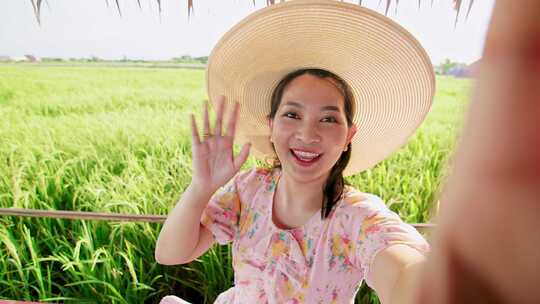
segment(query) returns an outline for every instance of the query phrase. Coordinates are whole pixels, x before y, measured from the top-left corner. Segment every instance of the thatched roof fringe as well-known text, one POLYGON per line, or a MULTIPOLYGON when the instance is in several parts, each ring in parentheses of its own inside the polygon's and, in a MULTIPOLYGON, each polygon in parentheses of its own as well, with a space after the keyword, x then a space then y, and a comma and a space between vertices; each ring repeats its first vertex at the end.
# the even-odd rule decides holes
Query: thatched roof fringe
MULTIPOLYGON (((40 11, 42 0, 30 0, 33 8, 36 19, 39 25, 41 24, 40 19, 40 11)), ((458 21, 460 9, 463 1, 461 0, 453 0, 454 4, 454 8, 456 11, 456 17, 455 21, 454 26, 456 26, 458 21)), ((187 3, 188 14, 188 18, 189 18, 194 9, 193 4, 193 0, 188 0, 187 3)), ((467 12, 465 19, 468 19, 474 0, 470 0, 467 12)), ((386 0, 385 15, 387 15, 391 4, 392 0, 387 0, 386 0)), ((120 7, 119 0, 115 0, 118 12, 121 18, 122 15, 120 7)), ((156 0, 158 6, 158 10, 161 17, 161 0, 156 0)), ((276 1, 274 0, 266 0, 266 5, 274 5, 276 1)), ((400 0, 393 0, 395 4, 395 9, 397 14, 397 8, 400 0)), ((140 0, 136 0, 140 9, 142 9, 140 2, 140 0)), ((358 0, 358 5, 362 6, 362 0, 358 0)), ((422 1, 423 0, 418 0, 419 9, 422 1)), ((109 3, 108 0, 105 0, 107 7, 109 7, 109 3)), ((255 0, 252 0, 254 7, 255 5, 255 0)), ((431 0, 431 5, 433 5, 433 0, 431 0)), ((281 3, 285 0, 280 0, 281 3)), ((383 1, 384 0, 380 0, 379 3, 383 1)))

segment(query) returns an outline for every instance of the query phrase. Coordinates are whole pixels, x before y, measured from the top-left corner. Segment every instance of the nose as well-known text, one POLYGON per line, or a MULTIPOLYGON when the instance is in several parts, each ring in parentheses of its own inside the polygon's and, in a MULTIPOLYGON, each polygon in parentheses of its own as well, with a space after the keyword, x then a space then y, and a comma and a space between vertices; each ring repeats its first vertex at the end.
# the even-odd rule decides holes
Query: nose
POLYGON ((319 134, 317 126, 310 123, 306 122, 297 130, 296 134, 296 138, 306 144, 317 143, 321 141, 321 138, 319 134))

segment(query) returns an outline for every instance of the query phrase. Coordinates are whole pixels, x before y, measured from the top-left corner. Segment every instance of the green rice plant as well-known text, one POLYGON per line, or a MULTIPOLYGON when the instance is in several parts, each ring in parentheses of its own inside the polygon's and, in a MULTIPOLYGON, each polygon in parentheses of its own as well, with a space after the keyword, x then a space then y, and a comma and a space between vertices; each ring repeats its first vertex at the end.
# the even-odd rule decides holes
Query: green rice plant
POLYGON ((220 292, 222 292, 231 287, 233 284, 234 273, 231 265, 231 245, 223 246, 216 245, 205 254, 192 263, 188 264, 185 268, 191 274, 185 279, 181 280, 182 285, 189 286, 203 296, 204 303, 212 303, 220 292))
POLYGON ((6 286, 11 292, 21 296, 21 299, 29 294, 28 279, 25 273, 21 259, 19 255, 18 245, 11 232, 1 228, 0 233, 0 238, 4 247, 7 251, 7 255, 2 253, 3 258, 2 260, 5 264, 3 268, 6 270, 4 274, 7 280, 10 280, 11 284, 7 284, 2 280, 2 284, 6 286))

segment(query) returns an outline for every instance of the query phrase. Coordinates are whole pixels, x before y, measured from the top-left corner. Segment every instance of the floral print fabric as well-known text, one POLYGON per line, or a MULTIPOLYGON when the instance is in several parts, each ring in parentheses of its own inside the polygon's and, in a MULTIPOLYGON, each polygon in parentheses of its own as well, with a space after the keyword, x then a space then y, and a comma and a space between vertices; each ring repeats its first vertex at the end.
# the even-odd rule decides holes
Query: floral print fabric
POLYGON ((278 168, 271 170, 255 168, 238 174, 212 197, 201 218, 201 223, 211 231, 220 245, 232 242, 233 267, 235 273, 234 286, 221 294, 216 300, 217 304, 265 303, 352 303, 362 280, 371 286, 369 269, 376 253, 393 244, 406 244, 425 254, 430 250, 428 243, 411 225, 405 223, 375 195, 361 192, 349 186, 345 188, 343 197, 335 206, 328 218, 322 220, 319 211, 302 226, 292 229, 280 229, 272 222, 273 197, 281 172, 278 168))

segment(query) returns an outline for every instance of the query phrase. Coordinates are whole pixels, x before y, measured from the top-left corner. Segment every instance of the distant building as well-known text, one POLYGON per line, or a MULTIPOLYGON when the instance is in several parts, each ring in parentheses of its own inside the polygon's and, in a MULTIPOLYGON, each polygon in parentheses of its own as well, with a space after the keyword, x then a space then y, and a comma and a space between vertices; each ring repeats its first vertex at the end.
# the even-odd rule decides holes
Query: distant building
POLYGON ((10 61, 17 62, 23 62, 28 61, 28 58, 24 56, 10 56, 10 61))
POLYGON ((451 75, 455 77, 462 78, 473 78, 477 77, 478 70, 480 62, 480 60, 477 61, 467 66, 458 66, 450 68, 447 72, 448 75, 451 75))
POLYGON ((467 66, 457 66, 450 68, 447 72, 447 74, 456 77, 461 78, 466 77, 470 77, 469 72, 467 66))
POLYGON ((27 61, 32 62, 40 62, 41 60, 40 58, 33 55, 25 55, 25 56, 27 59, 27 61))

